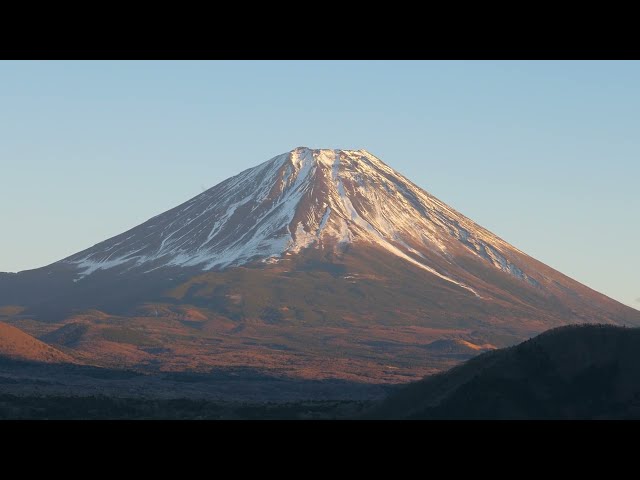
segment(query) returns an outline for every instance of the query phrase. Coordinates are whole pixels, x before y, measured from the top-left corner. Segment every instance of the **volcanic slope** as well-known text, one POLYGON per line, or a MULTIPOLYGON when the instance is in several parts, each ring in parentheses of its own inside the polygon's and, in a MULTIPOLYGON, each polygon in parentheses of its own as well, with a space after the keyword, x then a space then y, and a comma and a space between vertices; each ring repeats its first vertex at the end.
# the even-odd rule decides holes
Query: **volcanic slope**
POLYGON ((0 321, 0 358, 4 357, 13 359, 37 362, 52 363, 72 363, 73 361, 69 356, 12 326, 0 321))
POLYGON ((336 377, 360 381, 404 381, 437 371, 483 351, 512 344, 559 325, 588 322, 640 325, 640 313, 592 290, 532 258, 438 200, 365 150, 317 150, 300 147, 232 177, 190 200, 126 232, 41 269, 0 276, 0 304, 25 307, 20 316, 10 318, 30 332, 48 335, 71 324, 83 324, 83 337, 76 347, 94 363, 106 358, 116 339, 128 344, 117 353, 120 362, 172 369, 201 369, 236 366, 263 368, 293 376, 320 378, 336 377))

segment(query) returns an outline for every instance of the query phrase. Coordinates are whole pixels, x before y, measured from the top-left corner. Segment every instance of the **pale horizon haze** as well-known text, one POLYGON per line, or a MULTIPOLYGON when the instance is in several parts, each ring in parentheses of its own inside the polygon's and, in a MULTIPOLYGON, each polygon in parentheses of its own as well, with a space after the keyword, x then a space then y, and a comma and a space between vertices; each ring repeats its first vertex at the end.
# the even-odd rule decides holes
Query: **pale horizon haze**
POLYGON ((225 179, 295 147, 366 149, 421 187, 524 252, 588 286, 640 310, 640 255, 636 249, 640 235, 640 63, 636 61, 51 61, 0 61, 0 271, 17 271, 45 266, 125 231, 185 201, 225 179))

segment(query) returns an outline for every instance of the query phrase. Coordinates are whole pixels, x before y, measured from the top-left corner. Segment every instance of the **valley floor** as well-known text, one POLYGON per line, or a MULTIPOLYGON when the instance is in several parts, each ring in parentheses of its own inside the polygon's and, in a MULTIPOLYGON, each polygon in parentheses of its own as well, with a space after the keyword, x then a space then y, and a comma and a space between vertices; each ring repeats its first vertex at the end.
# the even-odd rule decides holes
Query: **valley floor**
MULTIPOLYGON (((383 398, 394 386, 361 383, 338 380, 304 380, 272 376, 248 368, 222 369, 206 373, 167 372, 151 374, 127 370, 119 370, 67 364, 47 364, 0 359, 0 393, 10 405, 21 405, 20 401, 10 399, 23 398, 28 405, 28 399, 61 398, 108 398, 115 402, 164 402, 178 400, 211 403, 247 403, 252 404, 270 402, 280 403, 306 401, 367 401, 383 398)), ((0 416, 7 415, 5 410, 0 416)))
POLYGON ((5 420, 36 419, 45 420, 65 420, 72 419, 95 420, 228 420, 323 420, 354 419, 362 415, 374 403, 370 401, 339 400, 335 401, 305 401, 272 403, 219 402, 184 398, 170 399, 151 399, 96 396, 20 396, 0 394, 0 419, 5 420))

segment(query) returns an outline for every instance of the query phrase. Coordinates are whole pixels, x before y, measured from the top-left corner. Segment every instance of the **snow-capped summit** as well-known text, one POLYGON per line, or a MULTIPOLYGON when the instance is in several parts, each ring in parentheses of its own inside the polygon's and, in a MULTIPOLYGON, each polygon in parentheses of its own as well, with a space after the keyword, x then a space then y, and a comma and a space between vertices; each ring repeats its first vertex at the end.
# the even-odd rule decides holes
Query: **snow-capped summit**
POLYGON ((79 279, 96 271, 118 267, 147 271, 167 266, 197 266, 205 270, 217 270, 258 260, 275 259, 310 248, 340 249, 344 244, 368 243, 480 296, 453 273, 427 259, 435 255, 449 264, 454 253, 462 246, 471 254, 483 259, 494 267, 536 285, 536 280, 509 259, 509 253, 517 250, 421 189, 366 150, 318 149, 298 147, 224 181, 183 204, 132 229, 64 260, 77 267, 79 279))

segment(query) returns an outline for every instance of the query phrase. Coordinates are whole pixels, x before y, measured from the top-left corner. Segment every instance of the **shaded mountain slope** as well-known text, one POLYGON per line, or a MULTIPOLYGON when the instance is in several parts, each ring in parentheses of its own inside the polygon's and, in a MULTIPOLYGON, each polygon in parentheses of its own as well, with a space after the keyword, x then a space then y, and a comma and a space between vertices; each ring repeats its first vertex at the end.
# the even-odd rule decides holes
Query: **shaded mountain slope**
POLYGON ((556 328, 516 346, 483 354, 449 371, 432 376, 404 387, 382 402, 369 416, 373 418, 402 419, 557 419, 640 418, 640 329, 593 325, 556 328))

